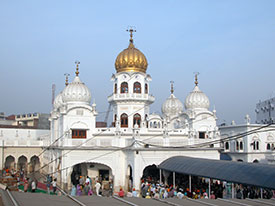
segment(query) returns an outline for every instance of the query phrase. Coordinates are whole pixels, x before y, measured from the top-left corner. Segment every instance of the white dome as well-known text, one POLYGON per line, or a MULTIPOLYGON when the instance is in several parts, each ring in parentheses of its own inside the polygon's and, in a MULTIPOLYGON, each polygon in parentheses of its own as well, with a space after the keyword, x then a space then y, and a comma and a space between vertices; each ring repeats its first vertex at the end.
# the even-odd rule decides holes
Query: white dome
POLYGON ((82 102, 86 104, 89 104, 91 100, 91 95, 90 91, 87 86, 83 83, 81 81, 79 77, 80 76, 76 76, 73 81, 73 82, 66 86, 62 93, 62 98, 63 102, 67 103, 68 102, 82 102))
POLYGON ((62 94, 62 92, 61 92, 55 97, 54 104, 54 108, 57 109, 63 105, 62 94))
POLYGON ((196 85, 191 93, 186 97, 185 102, 185 108, 188 109, 198 109, 196 108, 203 109, 209 109, 210 103, 208 97, 201 91, 197 85, 196 85))
POLYGON ((183 106, 182 102, 178 99, 176 98, 174 94, 171 94, 169 98, 167 98, 165 102, 162 105, 162 113, 166 116, 170 116, 177 115, 182 112, 183 112, 183 106))

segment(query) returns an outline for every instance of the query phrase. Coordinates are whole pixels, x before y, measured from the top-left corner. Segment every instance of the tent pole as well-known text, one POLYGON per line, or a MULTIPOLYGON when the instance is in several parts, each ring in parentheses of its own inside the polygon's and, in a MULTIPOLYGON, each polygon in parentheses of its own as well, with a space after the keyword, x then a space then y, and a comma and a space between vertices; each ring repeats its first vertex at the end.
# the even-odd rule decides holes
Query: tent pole
POLYGON ((160 184, 162 184, 162 170, 160 168, 160 184))
POLYGON ((209 192, 208 197, 210 200, 211 190, 211 179, 209 177, 209 181, 208 188, 209 186, 208 190, 209 188, 208 194, 209 192))
POLYGON ((173 186, 175 189, 175 172, 173 172, 173 186))
POLYGON ((189 190, 191 194, 192 192, 191 193, 192 190, 191 186, 192 184, 191 179, 191 175, 189 175, 189 190))
POLYGON ((232 195, 232 199, 234 199, 234 183, 232 183, 232 190, 231 188, 232 195))

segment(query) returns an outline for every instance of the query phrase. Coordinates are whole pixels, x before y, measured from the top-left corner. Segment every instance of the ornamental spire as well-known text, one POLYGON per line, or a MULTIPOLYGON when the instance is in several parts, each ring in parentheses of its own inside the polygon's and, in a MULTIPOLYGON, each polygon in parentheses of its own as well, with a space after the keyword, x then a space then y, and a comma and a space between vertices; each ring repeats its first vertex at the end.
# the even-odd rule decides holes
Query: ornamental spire
POLYGON ((170 89, 171 93, 172 95, 174 91, 174 85, 173 87, 174 81, 170 81, 171 85, 171 91, 170 89))
POLYGON ((77 77, 79 74, 79 66, 80 62, 79 61, 75 61, 76 67, 76 72, 75 73, 77 77))
POLYGON ((65 82, 65 86, 68 86, 68 77, 71 75, 67 73, 65 73, 64 76, 66 77, 65 82))
POLYGON ((198 83, 198 78, 199 72, 195 72, 195 84, 197 87, 198 83))
POLYGON ((130 43, 133 43, 133 32, 136 32, 136 30, 132 28, 135 28, 133 26, 129 26, 129 29, 125 30, 130 33, 130 41, 129 39, 130 43))

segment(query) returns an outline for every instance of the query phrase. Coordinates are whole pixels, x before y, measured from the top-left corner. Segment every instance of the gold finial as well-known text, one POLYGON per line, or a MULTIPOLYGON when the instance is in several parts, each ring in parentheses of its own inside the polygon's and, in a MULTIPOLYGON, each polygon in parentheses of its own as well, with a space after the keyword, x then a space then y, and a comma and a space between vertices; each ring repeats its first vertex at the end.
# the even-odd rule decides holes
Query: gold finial
POLYGON ((67 87, 68 85, 68 77, 71 75, 67 73, 65 73, 64 76, 66 77, 65 84, 67 87))
POLYGON ((77 77, 79 74, 79 66, 80 62, 79 61, 75 61, 76 67, 76 72, 75 73, 77 77))
POLYGON ((171 85, 171 94, 173 94, 174 90, 173 83, 174 85, 174 81, 170 81, 171 85))
POLYGON ((198 78, 199 72, 194 72, 195 76, 195 84, 197 87, 198 83, 198 78))
POLYGON ((133 42, 133 32, 136 32, 136 30, 132 28, 135 28, 133 26, 129 26, 129 29, 125 30, 130 33, 130 40, 129 40, 132 44, 133 42))

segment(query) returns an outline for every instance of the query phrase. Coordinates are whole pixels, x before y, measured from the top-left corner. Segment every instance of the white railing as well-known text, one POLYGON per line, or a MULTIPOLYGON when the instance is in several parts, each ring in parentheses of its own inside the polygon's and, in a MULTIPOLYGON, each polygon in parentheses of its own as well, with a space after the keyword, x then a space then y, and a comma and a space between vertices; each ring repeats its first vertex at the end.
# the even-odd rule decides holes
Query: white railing
POLYGON ((133 100, 131 99, 138 100, 145 100, 154 101, 155 99, 155 97, 149 94, 145 94, 133 93, 125 93, 121 94, 113 94, 109 96, 108 97, 108 101, 118 100, 123 99, 129 99, 133 100))

